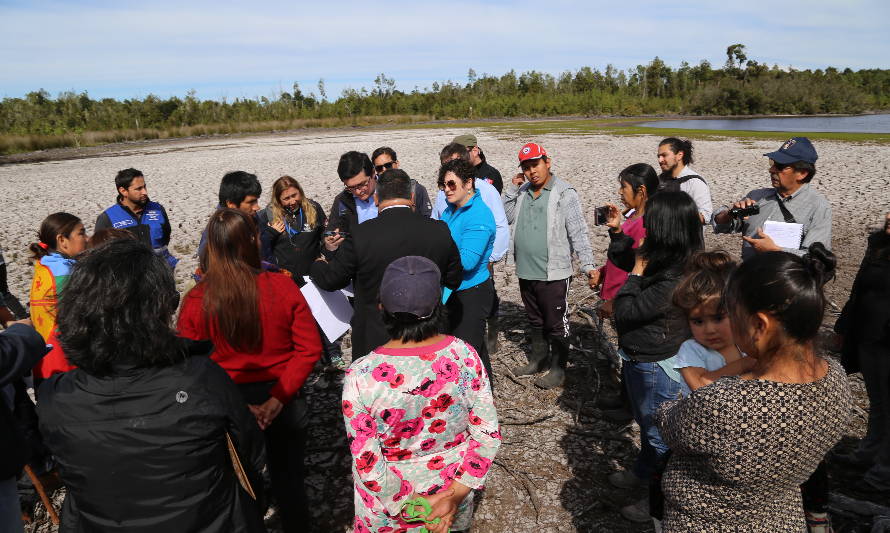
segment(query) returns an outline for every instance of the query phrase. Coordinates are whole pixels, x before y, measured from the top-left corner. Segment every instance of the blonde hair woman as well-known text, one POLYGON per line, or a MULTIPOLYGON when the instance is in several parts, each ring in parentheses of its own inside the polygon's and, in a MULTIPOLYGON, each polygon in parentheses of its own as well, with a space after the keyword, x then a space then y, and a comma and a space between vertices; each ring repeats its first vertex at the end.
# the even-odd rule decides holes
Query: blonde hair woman
POLYGON ((326 221, 324 211, 318 203, 308 198, 300 184, 293 177, 285 175, 276 180, 273 185, 270 203, 266 208, 259 212, 257 220, 261 230, 262 250, 263 259, 289 271, 297 282, 302 285, 302 277, 308 274, 309 266, 318 257, 322 234, 326 221))

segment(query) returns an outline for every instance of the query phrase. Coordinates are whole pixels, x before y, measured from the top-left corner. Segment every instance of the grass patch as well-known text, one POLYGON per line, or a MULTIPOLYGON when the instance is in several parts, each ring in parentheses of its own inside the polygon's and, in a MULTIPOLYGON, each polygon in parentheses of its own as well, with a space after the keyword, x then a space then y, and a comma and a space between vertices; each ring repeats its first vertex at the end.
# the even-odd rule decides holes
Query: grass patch
POLYGON ((444 128, 461 128, 483 130, 498 134, 504 134, 525 137, 550 134, 596 134, 619 135, 648 135, 666 137, 679 135, 683 137, 703 139, 731 138, 749 140, 786 140, 790 136, 805 136, 814 140, 833 140, 837 141, 890 143, 890 134, 884 133, 795 132, 661 128, 637 126, 641 121, 651 122, 659 119, 631 117, 614 118, 578 119, 578 118, 539 120, 453 122, 418 124, 408 127, 425 129, 444 128))
POLYGON ((54 135, 0 135, 0 154, 8 154, 50 149, 91 146, 122 142, 128 142, 157 139, 168 139, 203 136, 256 133, 266 133, 315 128, 359 127, 410 124, 431 120, 431 117, 424 115, 393 115, 388 116, 338 117, 311 119, 297 119, 286 121, 260 121, 182 126, 177 126, 161 129, 148 128, 106 131, 92 131, 54 135))
POLYGON ((634 126, 618 127, 605 128, 605 132, 622 135, 635 135, 678 136, 703 139, 724 138, 728 137, 741 139, 764 140, 786 140, 791 136, 804 136, 814 140, 831 140, 851 142, 867 142, 890 143, 890 134, 882 133, 853 133, 831 132, 786 132, 764 131, 693 129, 665 128, 655 128, 634 126))
POLYGON ((642 127, 637 124, 644 121, 651 122, 659 119, 634 117, 586 118, 569 117, 563 118, 516 120, 432 121, 432 117, 425 115, 388 115, 384 116, 340 117, 313 119, 297 119, 286 121, 260 121, 171 127, 163 129, 138 129, 75 133, 56 135, 0 135, 0 155, 50 149, 89 146, 135 141, 221 135, 281 132, 315 128, 378 127, 390 129, 471 129, 491 132, 496 135, 526 138, 550 134, 595 135, 649 135, 666 137, 680 135, 684 137, 699 139, 731 138, 749 140, 785 140, 791 135, 803 135, 815 140, 829 140, 855 142, 890 143, 890 134, 882 133, 772 132, 754 131, 660 128, 642 127))

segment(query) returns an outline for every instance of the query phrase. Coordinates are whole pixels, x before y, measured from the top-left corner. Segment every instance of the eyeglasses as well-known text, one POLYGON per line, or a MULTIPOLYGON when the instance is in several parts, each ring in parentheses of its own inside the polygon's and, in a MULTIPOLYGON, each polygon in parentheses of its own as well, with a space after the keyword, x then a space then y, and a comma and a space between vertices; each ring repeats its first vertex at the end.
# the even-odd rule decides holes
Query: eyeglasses
POLYGON ((388 170, 392 169, 396 161, 390 161, 381 165, 375 165, 374 169, 378 174, 383 172, 384 170, 388 170))
POLYGON ((443 191, 447 188, 452 191, 457 189, 458 185, 458 180, 450 180, 448 181, 438 181, 438 188, 443 191))
POLYGON ((349 192, 354 193, 360 190, 366 189, 370 183, 370 176, 361 183, 357 185, 351 186, 345 186, 344 189, 349 192))

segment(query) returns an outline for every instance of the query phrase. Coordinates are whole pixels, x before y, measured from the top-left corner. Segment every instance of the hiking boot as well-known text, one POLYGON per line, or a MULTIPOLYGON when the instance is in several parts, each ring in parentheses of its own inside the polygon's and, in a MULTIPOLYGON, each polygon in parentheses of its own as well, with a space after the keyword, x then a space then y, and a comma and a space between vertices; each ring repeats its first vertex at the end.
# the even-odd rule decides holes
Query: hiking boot
POLYGON ((487 326, 486 341, 489 355, 495 355, 499 349, 498 328, 498 316, 494 316, 487 319, 487 326))
POLYGON ((551 347, 550 370, 546 375, 535 380, 534 385, 540 388, 547 390, 563 385, 565 378, 565 371, 567 364, 569 348, 569 342, 568 338, 562 337, 551 337, 551 347))
POLYGON ((634 420, 631 412, 626 407, 621 407, 616 409, 605 409, 601 410, 601 418, 609 422, 620 425, 624 425, 628 424, 634 420))
POLYGON ((512 369, 515 376, 522 376, 534 374, 540 372, 546 367, 546 363, 548 356, 549 344, 541 329, 535 329, 531 331, 531 349, 528 355, 529 364, 512 369))
POLYGON ((620 513, 624 518, 632 522, 639 523, 648 523, 652 521, 652 517, 650 516, 648 496, 635 503, 621 508, 620 513))
POLYGON ((621 394, 601 394, 597 399, 596 406, 601 409, 616 409, 623 408, 625 404, 621 394))
MULTIPOLYGON (((642 485, 644 482, 629 470, 622 470, 624 471, 615 472, 609 475, 608 478, 609 483, 614 486, 621 489, 633 489, 642 485)), ((647 501, 647 508, 648 506, 648 499, 647 501)))

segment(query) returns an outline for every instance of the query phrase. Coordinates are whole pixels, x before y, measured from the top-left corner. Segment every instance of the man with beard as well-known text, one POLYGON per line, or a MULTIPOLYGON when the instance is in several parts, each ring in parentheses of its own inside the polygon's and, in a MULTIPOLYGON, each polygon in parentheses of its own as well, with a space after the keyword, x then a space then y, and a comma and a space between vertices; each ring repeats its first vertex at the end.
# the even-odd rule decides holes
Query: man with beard
POLYGON ((170 240, 171 228, 167 214, 163 206, 156 202, 150 201, 143 173, 133 167, 119 171, 115 178, 115 184, 118 192, 117 203, 105 210, 97 219, 95 226, 96 231, 109 228, 126 229, 135 235, 138 239, 152 248, 156 254, 164 258, 172 269, 180 261, 169 253, 168 246, 170 240))
POLYGON ((770 161, 769 173, 772 187, 753 190, 746 197, 714 214, 713 221, 715 233, 730 233, 739 232, 743 234, 742 259, 746 260, 758 253, 770 251, 784 251, 800 255, 806 254, 810 245, 816 242, 822 242, 826 248, 831 249, 832 223, 831 205, 825 197, 809 185, 816 172, 815 163, 818 157, 815 149, 807 137, 795 137, 783 143, 777 151, 764 154, 770 161), (770 221, 802 225, 799 246, 781 248, 764 230, 765 223, 770 221), (757 213, 738 212, 756 205, 757 213))
POLYGON ((659 177, 660 185, 658 190, 671 190, 685 192, 691 196, 696 204, 703 224, 710 224, 713 210, 710 188, 703 178, 695 171, 690 166, 693 161, 693 147, 691 141, 670 137, 661 141, 658 147, 657 157, 660 168, 662 172, 659 177))
POLYGON ((502 194, 503 188, 503 182, 502 177, 499 171, 488 163, 484 154, 478 145, 476 136, 472 134, 464 134, 455 137, 452 142, 465 146, 467 150, 469 161, 475 168, 475 176, 476 180, 484 180, 490 184, 497 190, 498 194, 502 194))

